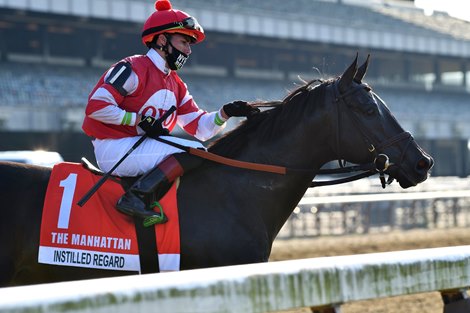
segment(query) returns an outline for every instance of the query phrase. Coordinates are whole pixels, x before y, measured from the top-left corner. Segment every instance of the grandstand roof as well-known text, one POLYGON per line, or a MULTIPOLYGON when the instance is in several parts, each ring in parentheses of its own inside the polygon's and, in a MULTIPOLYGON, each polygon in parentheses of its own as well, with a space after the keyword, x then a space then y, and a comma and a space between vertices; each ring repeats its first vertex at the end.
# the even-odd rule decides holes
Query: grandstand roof
POLYGON ((375 7, 374 10, 380 13, 403 21, 407 23, 431 30, 439 34, 448 35, 455 38, 465 40, 470 40, 470 22, 449 16, 447 13, 441 12, 435 12, 430 16, 424 14, 423 10, 414 8, 408 8, 389 6, 384 5, 375 7))
POLYGON ((308 18, 314 22, 323 22, 341 25, 391 28, 406 33, 410 31, 430 35, 446 35, 465 40, 470 40, 470 22, 454 18, 443 12, 435 12, 432 16, 425 15, 423 9, 417 8, 411 3, 403 1, 382 1, 364 0, 360 1, 348 0, 337 1, 333 0, 300 0, 290 1, 276 0, 262 1, 240 0, 236 1, 220 0, 173 0, 174 4, 184 8, 195 8, 218 9, 235 13, 241 12, 246 13, 257 13, 270 14, 280 17, 308 18))
MULTIPOLYGON (((395 1, 312 0, 261 0, 257 1, 245 0, 172 0, 174 7, 183 9, 197 17, 207 30, 247 35, 300 40, 374 48, 395 51, 405 51, 419 53, 427 53, 470 58, 470 23, 456 19, 444 14, 425 15, 423 10, 395 1)), ((0 7, 82 16, 105 19, 122 20, 140 23, 146 19, 153 10, 153 0, 123 0, 119 1, 105 0, 97 1, 63 0, 59 1, 9 1, 0 3, 0 7)))

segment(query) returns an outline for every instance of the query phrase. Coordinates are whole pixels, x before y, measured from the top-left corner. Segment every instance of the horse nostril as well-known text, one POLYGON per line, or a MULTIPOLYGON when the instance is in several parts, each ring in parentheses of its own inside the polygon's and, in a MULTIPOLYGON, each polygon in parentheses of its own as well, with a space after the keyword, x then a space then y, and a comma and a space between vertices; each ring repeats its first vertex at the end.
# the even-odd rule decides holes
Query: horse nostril
POLYGON ((416 169, 419 171, 423 171, 424 170, 426 171, 432 167, 433 161, 431 158, 426 158, 426 157, 419 160, 416 165, 416 169))

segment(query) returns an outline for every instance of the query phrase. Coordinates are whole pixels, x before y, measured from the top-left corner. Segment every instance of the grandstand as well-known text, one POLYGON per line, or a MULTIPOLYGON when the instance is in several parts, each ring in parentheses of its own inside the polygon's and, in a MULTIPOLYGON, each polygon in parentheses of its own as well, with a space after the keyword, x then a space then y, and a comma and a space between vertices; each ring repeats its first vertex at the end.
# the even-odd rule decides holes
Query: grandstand
MULTIPOLYGON (((257 100, 281 99, 300 82, 297 76, 307 80, 313 78, 327 78, 340 74, 358 51, 362 60, 368 52, 372 55, 371 67, 366 79, 384 99, 407 129, 424 142, 433 155, 455 156, 455 167, 436 165, 435 174, 467 176, 470 172, 467 143, 470 136, 470 128, 466 122, 470 116, 470 23, 456 19, 442 13, 427 16, 408 1, 297 0, 286 1, 172 0, 174 7, 183 9, 197 17, 206 30, 207 40, 193 49, 193 54, 181 74, 199 105, 210 111, 233 99, 257 100)), ((143 22, 153 9, 153 0, 85 1, 77 0, 43 2, 21 1, 0 1, 0 137, 19 132, 37 132, 56 133, 64 131, 83 137, 80 128, 88 95, 96 81, 109 65, 128 55, 146 52, 140 41, 140 30, 143 22)), ((1 149, 11 149, 3 138, 1 149)))

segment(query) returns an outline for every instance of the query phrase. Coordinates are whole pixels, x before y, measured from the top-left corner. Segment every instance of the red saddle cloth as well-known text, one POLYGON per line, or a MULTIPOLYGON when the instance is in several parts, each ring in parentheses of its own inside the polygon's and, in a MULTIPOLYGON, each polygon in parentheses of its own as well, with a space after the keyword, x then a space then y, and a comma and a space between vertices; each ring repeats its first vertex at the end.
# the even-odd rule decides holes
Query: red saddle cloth
MULTIPOLYGON (((117 211, 114 206, 124 192, 120 184, 110 179, 105 182, 82 208, 76 204, 86 192, 99 180, 100 176, 93 174, 78 163, 71 163, 65 162, 54 166, 47 189, 42 218, 38 262, 48 264, 113 270, 134 271, 140 272, 139 254, 136 233, 132 218, 117 211)), ((160 202, 168 219, 168 223, 156 225, 156 238, 160 271, 178 271, 180 266, 180 241, 178 213, 176 199, 176 183, 160 202)))

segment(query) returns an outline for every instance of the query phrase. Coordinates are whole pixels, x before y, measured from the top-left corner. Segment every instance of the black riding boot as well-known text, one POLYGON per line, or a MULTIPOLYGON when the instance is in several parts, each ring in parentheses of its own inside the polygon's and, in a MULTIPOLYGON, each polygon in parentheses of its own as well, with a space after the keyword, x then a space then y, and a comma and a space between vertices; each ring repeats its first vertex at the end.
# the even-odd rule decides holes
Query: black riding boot
POLYGON ((202 159, 187 153, 178 153, 169 156, 158 165, 138 179, 122 197, 118 201, 116 206, 119 211, 125 214, 133 216, 138 216, 143 218, 152 217, 156 217, 157 213, 147 208, 146 201, 153 194, 156 201, 160 200, 170 188, 175 179, 183 175, 183 173, 196 167, 202 163, 202 159))

